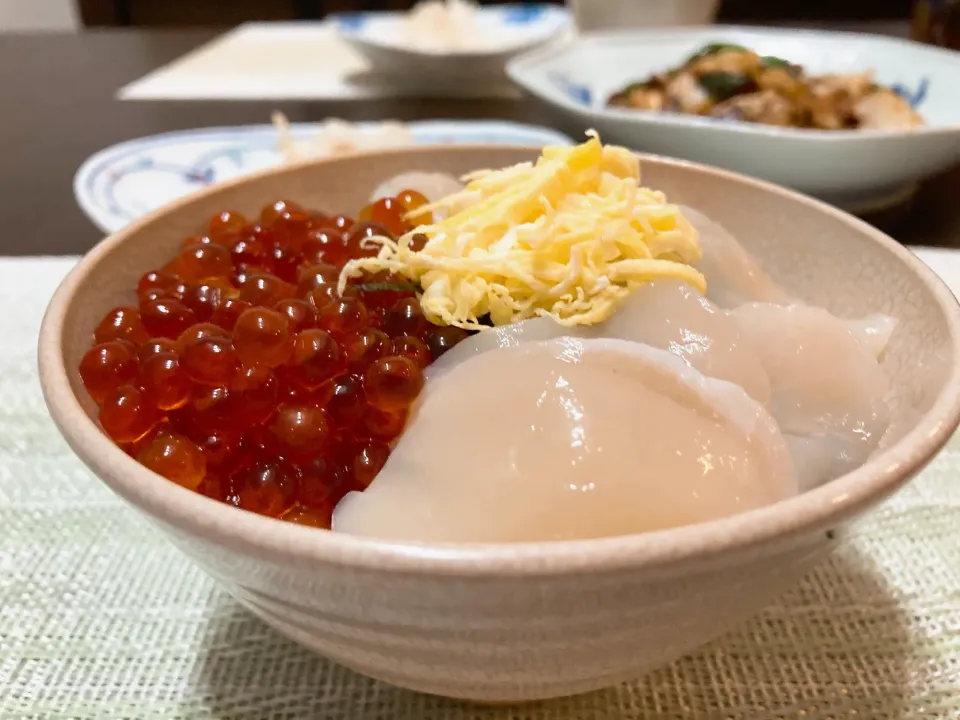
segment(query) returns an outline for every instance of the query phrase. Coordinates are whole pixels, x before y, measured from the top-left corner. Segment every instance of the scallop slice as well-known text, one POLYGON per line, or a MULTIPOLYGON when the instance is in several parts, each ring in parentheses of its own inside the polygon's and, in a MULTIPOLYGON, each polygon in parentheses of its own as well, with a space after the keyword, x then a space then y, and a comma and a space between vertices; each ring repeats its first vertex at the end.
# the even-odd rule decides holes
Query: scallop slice
MULTIPOLYGON (((800 304, 777 285, 756 260, 734 237, 719 224, 693 208, 680 205, 682 212, 698 231, 703 257, 697 266, 707 280, 707 297, 719 307, 730 309, 748 302, 763 302, 781 305, 800 304)), ((882 314, 874 314, 866 317, 845 321, 858 339, 877 357, 881 356, 896 326, 896 319, 882 314)))
POLYGON ((719 309, 690 285, 676 279, 665 279, 649 283, 637 289, 617 314, 596 330, 599 336, 631 340, 669 351, 709 377, 729 381, 743 388, 752 398, 766 405, 771 397, 770 384, 762 363, 752 348, 742 340, 739 328, 719 309))
POLYGON ((792 300, 773 280, 760 265, 726 229, 695 209, 680 205, 681 212, 698 230, 702 254, 702 259, 696 266, 707 280, 707 298, 722 308, 733 308, 745 302, 758 301, 780 304, 789 304, 792 300))
POLYGON ((807 491, 839 477, 859 466, 862 461, 850 456, 851 444, 845 437, 833 435, 817 436, 806 436, 784 433, 783 436, 793 461, 800 490, 807 491))
POLYGON ((635 291, 613 317, 603 323, 593 326, 563 327, 550 318, 533 319, 481 332, 462 342, 444 356, 428 370, 428 377, 435 378, 472 356, 492 350, 565 335, 587 338, 607 338, 634 341, 671 352, 708 376, 729 381, 741 386, 752 397, 765 405, 770 399, 769 382, 762 364, 754 351, 742 342, 737 326, 693 287, 679 280, 666 278, 643 285, 635 291))
POLYGON ((526 343, 554 339, 565 336, 576 337, 590 337, 592 332, 582 327, 565 327, 560 325, 551 318, 546 317, 520 321, 506 325, 494 327, 474 334, 457 344, 426 369, 425 374, 429 382, 433 382, 474 357, 496 350, 515 347, 526 343))
POLYGON ((866 350, 876 358, 881 358, 892 337, 897 325, 896 319, 882 314, 873 314, 862 318, 843 320, 847 327, 866 350))
POLYGON ((365 492, 348 494, 335 510, 333 530, 399 541, 448 542, 510 542, 566 540, 645 532, 714 519, 772 503, 796 493, 796 479, 784 439, 765 409, 734 384, 708 378, 669 352, 626 341, 564 338, 526 343, 474 356, 427 384, 416 412, 384 468, 365 492))
POLYGON ((801 487, 807 489, 834 478, 862 464, 876 448, 890 421, 889 410, 885 401, 889 382, 869 344, 862 342, 846 323, 821 309, 800 305, 782 306, 764 303, 751 303, 729 311, 728 315, 738 326, 743 340, 751 346, 762 361, 771 385, 770 409, 784 435, 797 437, 791 443, 801 487))

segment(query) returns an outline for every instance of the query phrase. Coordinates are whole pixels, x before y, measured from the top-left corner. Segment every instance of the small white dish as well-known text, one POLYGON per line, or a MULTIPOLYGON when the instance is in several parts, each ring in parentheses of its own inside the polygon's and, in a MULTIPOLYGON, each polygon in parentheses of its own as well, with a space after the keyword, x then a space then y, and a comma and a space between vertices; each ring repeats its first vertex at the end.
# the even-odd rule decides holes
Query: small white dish
POLYGON ((477 27, 484 34, 497 40, 488 47, 458 51, 437 51, 409 43, 405 38, 404 25, 408 12, 379 12, 343 14, 335 16, 334 20, 341 37, 365 57, 376 72, 404 79, 404 83, 443 80, 461 82, 468 78, 482 76, 502 76, 507 62, 513 56, 549 42, 571 28, 572 22, 566 8, 545 4, 507 4, 477 8, 476 13, 477 27))
POLYGON ((605 141, 627 145, 635 149, 707 163, 760 177, 819 197, 852 211, 903 194, 914 184, 960 161, 960 53, 888 37, 863 34, 717 26, 666 30, 637 30, 584 35, 567 43, 537 50, 511 60, 506 71, 512 80, 562 114, 598 131, 605 141), (913 131, 827 131, 783 128, 683 114, 604 107, 611 94, 626 85, 677 65, 704 46, 714 42, 734 43, 799 64, 812 73, 853 73, 874 69, 877 82, 899 88, 911 101, 928 124, 913 131))
MULTIPOLYGON (((213 184, 282 164, 283 158, 278 149, 278 130, 272 125, 217 127, 166 133, 125 142, 100 151, 82 163, 74 179, 74 195, 81 209, 104 232, 113 233, 136 219, 178 198, 213 184)), ((568 145, 572 140, 561 133, 543 127, 498 121, 422 121, 407 124, 416 144, 568 145)), ((320 124, 298 123, 290 126, 291 139, 307 140, 319 130, 320 124)), ((375 131, 378 123, 356 123, 357 129, 375 131)))

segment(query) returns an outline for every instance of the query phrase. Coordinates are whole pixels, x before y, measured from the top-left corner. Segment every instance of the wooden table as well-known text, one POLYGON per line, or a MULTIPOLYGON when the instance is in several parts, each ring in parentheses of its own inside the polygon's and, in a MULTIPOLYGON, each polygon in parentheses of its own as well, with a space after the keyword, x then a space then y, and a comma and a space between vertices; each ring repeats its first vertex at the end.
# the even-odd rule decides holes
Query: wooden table
MULTIPOLYGON (((90 154, 117 142, 161 132, 205 126, 267 122, 272 109, 281 109, 293 121, 315 121, 331 115, 349 119, 503 118, 547 125, 547 113, 534 102, 514 100, 391 100, 311 103, 115 101, 114 95, 118 88, 214 37, 210 30, 170 31, 111 30, 65 35, 4 36, 0 42, 0 125, 4 148, 0 167, 0 255, 81 254, 101 238, 101 234, 80 211, 73 198, 72 181, 76 169, 90 154)), ((906 243, 960 247, 960 167, 927 184, 912 205, 869 219, 906 243)), ((876 23, 862 28, 903 35, 905 24, 876 23)))

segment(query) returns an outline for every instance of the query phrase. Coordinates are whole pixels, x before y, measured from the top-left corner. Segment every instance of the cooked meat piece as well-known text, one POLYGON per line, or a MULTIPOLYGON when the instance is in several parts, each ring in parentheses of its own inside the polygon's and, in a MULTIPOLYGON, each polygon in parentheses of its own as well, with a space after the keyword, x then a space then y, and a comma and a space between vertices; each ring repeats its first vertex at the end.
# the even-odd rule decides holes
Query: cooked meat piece
POLYGON ((811 92, 815 95, 826 97, 844 94, 857 101, 870 90, 874 82, 872 73, 860 73, 858 74, 832 74, 809 77, 808 82, 811 92))
POLYGON ((786 98, 771 90, 766 90, 757 92, 736 96, 716 105, 709 113, 713 116, 777 126, 792 126, 797 124, 797 107, 786 98))
POLYGON ((661 90, 637 86, 638 87, 629 88, 623 93, 625 106, 633 109, 648 110, 662 110, 664 106, 664 94, 661 90))
POLYGON ((852 118, 852 103, 848 102, 838 103, 829 97, 825 98, 808 94, 806 98, 807 108, 811 126, 818 129, 835 130, 840 130, 850 126, 852 118))
POLYGON ((773 90, 789 98, 794 98, 798 97, 802 94, 804 87, 802 82, 793 74, 789 70, 782 67, 772 67, 763 70, 756 78, 756 83, 761 90, 773 90))
POLYGON ((755 53, 748 51, 725 50, 692 60, 685 69, 697 75, 708 73, 728 73, 749 74, 760 69, 761 65, 760 57, 755 53))
POLYGON ((708 108, 710 102, 710 98, 706 91, 702 88, 694 75, 688 72, 680 72, 668 80, 666 88, 667 106, 685 113, 699 114, 708 108))
POLYGON ((869 93, 858 102, 854 109, 854 114, 859 122, 859 127, 863 129, 908 130, 923 125, 923 120, 905 99, 898 94, 886 88, 881 88, 869 93))
POLYGON ((690 114, 708 115, 770 125, 829 130, 846 130, 860 128, 889 129, 908 129, 924 124, 923 118, 915 112, 908 102, 893 91, 875 85, 871 72, 810 76, 802 67, 775 55, 762 56, 741 46, 728 43, 712 43, 705 46, 677 68, 629 85, 610 97, 609 105, 649 111, 669 111, 690 114))
POLYGON ((837 74, 812 77, 807 82, 808 93, 807 98, 812 125, 817 128, 838 130, 855 126, 854 106, 869 90, 873 83, 873 79, 870 73, 841 75, 837 74))

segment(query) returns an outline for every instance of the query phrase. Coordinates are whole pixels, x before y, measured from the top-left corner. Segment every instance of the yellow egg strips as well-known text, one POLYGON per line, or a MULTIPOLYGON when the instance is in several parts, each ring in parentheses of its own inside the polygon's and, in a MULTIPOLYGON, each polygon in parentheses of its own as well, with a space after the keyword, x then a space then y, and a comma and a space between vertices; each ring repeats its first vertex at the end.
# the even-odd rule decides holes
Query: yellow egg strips
POLYGON ((422 226, 394 241, 381 237, 378 256, 353 260, 346 265, 340 278, 341 290, 351 276, 385 270, 405 276, 422 287, 421 305, 426 316, 434 323, 476 330, 486 327, 478 320, 487 314, 495 326, 547 315, 566 326, 598 323, 608 318, 635 287, 659 277, 680 278, 703 292, 706 280, 691 264, 701 259, 697 230, 662 193, 640 186, 639 158, 626 148, 602 145, 594 132, 586 142, 572 147, 545 147, 537 161, 500 169, 478 171, 465 177, 466 188, 416 212, 447 216, 422 226), (411 250, 411 240, 417 232, 429 238, 420 251, 411 250))

